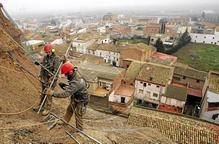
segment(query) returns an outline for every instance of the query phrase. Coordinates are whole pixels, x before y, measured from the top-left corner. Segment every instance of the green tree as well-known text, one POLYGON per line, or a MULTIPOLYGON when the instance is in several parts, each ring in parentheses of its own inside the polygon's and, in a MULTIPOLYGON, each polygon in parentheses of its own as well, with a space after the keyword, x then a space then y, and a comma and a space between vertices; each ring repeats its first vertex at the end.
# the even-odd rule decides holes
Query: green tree
POLYGON ((182 35, 179 40, 179 43, 180 47, 184 46, 185 45, 191 41, 191 37, 190 37, 188 32, 187 29, 186 30, 182 35))
POLYGON ((159 38, 158 38, 155 44, 155 48, 156 47, 158 52, 164 52, 165 51, 164 48, 162 40, 159 38))

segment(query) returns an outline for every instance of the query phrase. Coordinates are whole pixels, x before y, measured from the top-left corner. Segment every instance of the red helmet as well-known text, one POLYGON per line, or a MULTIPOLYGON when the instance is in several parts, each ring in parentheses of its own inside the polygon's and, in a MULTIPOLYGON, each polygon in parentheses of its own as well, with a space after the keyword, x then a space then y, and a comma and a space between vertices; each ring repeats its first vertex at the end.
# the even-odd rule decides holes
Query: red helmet
POLYGON ((69 62, 65 63, 61 66, 61 74, 66 74, 70 72, 71 70, 73 73, 74 68, 73 64, 72 64, 69 62))
POLYGON ((44 52, 47 53, 52 51, 52 45, 50 44, 45 44, 44 48, 44 52))

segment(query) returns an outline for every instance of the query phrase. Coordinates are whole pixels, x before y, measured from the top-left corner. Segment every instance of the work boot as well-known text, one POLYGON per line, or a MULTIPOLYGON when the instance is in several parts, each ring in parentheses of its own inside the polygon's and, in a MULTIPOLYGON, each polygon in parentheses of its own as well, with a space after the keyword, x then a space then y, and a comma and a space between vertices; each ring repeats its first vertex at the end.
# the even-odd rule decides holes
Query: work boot
POLYGON ((48 110, 43 110, 42 113, 43 116, 45 116, 49 114, 51 112, 48 110))

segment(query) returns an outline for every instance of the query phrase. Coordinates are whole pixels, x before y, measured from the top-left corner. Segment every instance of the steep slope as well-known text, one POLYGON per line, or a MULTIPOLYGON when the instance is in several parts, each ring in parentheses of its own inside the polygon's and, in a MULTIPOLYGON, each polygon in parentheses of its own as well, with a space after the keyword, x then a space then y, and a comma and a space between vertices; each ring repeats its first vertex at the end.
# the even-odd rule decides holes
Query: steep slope
MULTIPOLYGON (((70 129, 65 126, 58 126, 49 131, 47 128, 46 123, 41 121, 45 118, 31 111, 31 108, 38 103, 38 99, 40 87, 37 78, 38 70, 26 56, 20 43, 20 38, 21 34, 19 29, 17 29, 9 19, 5 17, 1 8, 0 13, 0 139, 1 143, 73 143, 75 142, 64 132, 74 130, 70 129)), ((170 140, 154 129, 133 127, 126 124, 127 120, 128 119, 108 114, 104 114, 93 110, 89 108, 84 119, 85 132, 99 140, 103 143, 111 144, 120 143, 120 144, 127 143, 147 143, 153 144, 157 143, 172 144, 171 140, 170 140)), ((63 115, 69 102, 68 98, 63 100, 54 100, 53 110, 56 114, 63 115)), ((84 137, 77 135, 76 137, 83 143, 94 143, 89 141, 84 137)), ((70 123, 75 124, 73 117, 70 123)))

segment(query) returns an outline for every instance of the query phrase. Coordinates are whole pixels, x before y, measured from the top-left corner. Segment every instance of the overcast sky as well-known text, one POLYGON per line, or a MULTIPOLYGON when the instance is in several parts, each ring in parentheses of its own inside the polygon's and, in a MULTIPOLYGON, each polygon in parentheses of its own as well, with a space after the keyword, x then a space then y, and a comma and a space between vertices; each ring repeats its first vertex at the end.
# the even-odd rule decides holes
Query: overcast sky
POLYGON ((198 5, 210 5, 219 6, 219 0, 149 0, 98 0, 0 0, 4 7, 9 13, 14 14, 34 12, 43 12, 59 10, 63 10, 82 11, 100 9, 107 9, 114 8, 134 8, 139 6, 144 7, 151 8, 159 6, 160 7, 170 7, 174 8, 179 7, 183 5, 190 5, 195 7, 198 5))

